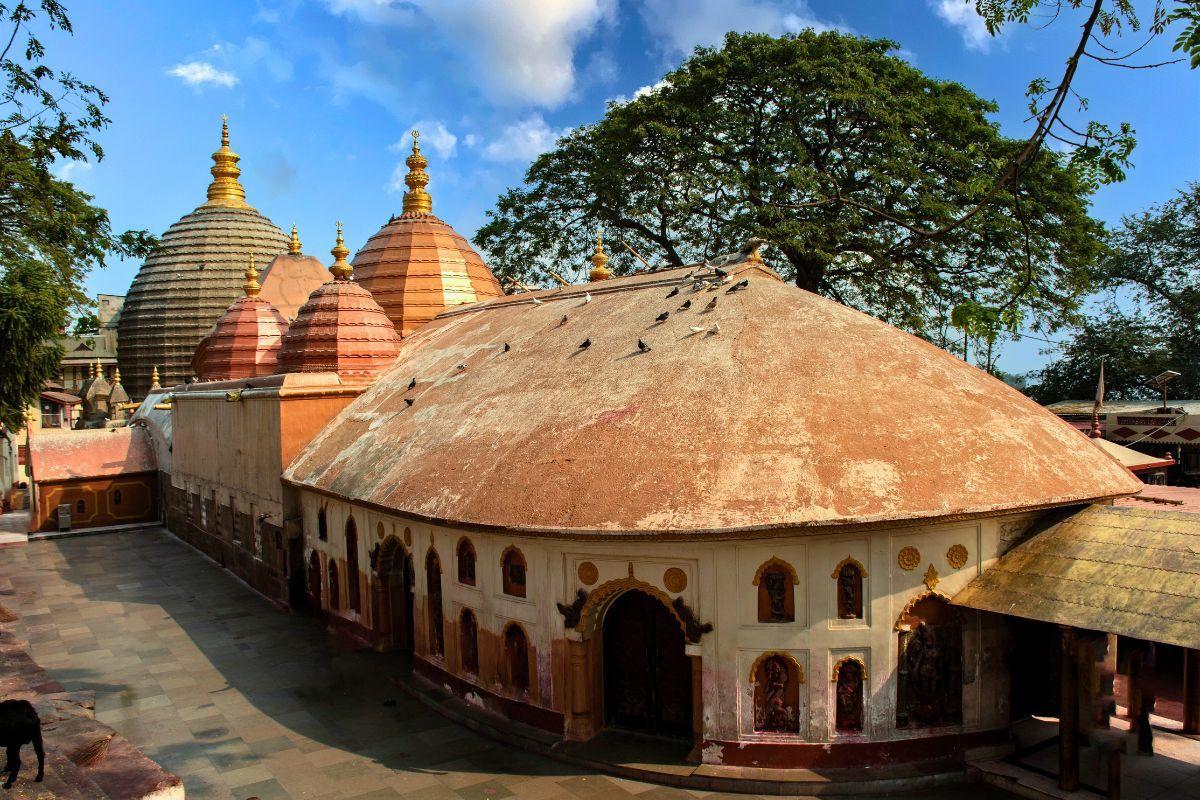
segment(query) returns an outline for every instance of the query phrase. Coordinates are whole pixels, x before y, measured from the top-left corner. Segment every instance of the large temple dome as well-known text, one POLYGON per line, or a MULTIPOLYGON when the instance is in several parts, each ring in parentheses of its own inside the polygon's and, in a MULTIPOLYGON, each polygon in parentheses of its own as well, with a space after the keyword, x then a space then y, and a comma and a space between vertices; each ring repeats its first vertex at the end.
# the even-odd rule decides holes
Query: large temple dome
POLYGON ((506 298, 447 312, 402 343, 395 365, 333 421, 289 467, 284 480, 329 496, 435 522, 555 535, 726 535, 954 519, 1098 500, 1137 492, 1141 482, 1076 431, 1017 391, 943 350, 840 304, 790 286, 753 259, 737 268, 729 286, 696 289, 683 268, 506 298))
POLYGON ((132 395, 141 399, 149 391, 152 371, 157 365, 164 385, 182 384, 191 376, 191 359, 203 336, 242 293, 241 282, 248 255, 265 264, 287 248, 287 235, 246 202, 244 189, 239 182, 238 155, 230 149, 227 124, 222 124, 221 146, 213 155, 212 179, 207 202, 168 228, 137 274, 129 290, 119 324, 119 362, 132 395))
POLYGON ((504 295, 501 287, 482 259, 465 238, 448 224, 432 214, 432 200, 425 188, 428 182, 427 161, 419 150, 417 134, 414 130, 413 152, 406 161, 409 171, 405 181, 409 188, 404 197, 402 215, 393 218, 358 251, 353 261, 357 281, 366 288, 385 311, 401 336, 406 336, 445 309, 504 295))

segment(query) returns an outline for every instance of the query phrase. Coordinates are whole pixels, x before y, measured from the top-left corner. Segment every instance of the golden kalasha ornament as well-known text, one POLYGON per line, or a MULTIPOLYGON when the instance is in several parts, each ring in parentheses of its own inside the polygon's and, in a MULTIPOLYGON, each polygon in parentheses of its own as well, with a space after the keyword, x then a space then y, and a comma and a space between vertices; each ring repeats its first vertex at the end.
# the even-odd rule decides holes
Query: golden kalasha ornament
POLYGON ((215 165, 211 169, 213 180, 207 191, 208 201, 205 205, 246 208, 245 191, 239 181, 240 171, 238 164, 241 157, 230 148, 229 132, 226 117, 222 115, 221 147, 211 155, 215 165))
POLYGON ((339 220, 337 223, 337 230, 336 243, 330 252, 334 256, 335 260, 334 264, 330 266, 330 271, 337 280, 348 280, 352 272, 352 266, 348 263, 346 259, 350 252, 344 242, 342 230, 342 224, 339 220))
POLYGON ((244 274, 246 281, 243 286, 246 297, 255 297, 261 292, 261 286, 258 281, 259 273, 255 267, 255 262, 253 253, 249 253, 249 266, 244 274))
POLYGON ((409 169, 404 182, 410 189, 404 194, 402 207, 404 213, 430 214, 432 210, 432 202, 431 197, 425 188, 430 180, 425 171, 428 161, 421 153, 419 149, 419 131, 412 130, 413 146, 412 153, 405 162, 409 169))
POLYGON ((608 279, 613 276, 612 271, 608 269, 606 265, 609 259, 603 248, 602 233, 598 230, 596 240, 596 249, 590 260, 593 266, 589 273, 589 279, 594 282, 608 279))
POLYGON ((288 245, 288 253, 291 255, 302 255, 302 245, 298 233, 297 226, 293 223, 288 245))

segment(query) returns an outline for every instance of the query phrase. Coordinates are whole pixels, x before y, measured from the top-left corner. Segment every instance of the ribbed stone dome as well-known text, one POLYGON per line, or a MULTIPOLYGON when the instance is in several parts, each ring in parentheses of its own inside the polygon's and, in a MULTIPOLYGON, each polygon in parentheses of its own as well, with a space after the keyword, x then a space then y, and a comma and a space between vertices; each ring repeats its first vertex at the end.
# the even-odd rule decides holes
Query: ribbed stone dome
POLYGON ((118 360, 131 396, 142 399, 150 389, 152 369, 157 365, 163 386, 178 385, 192 377, 191 359, 202 338, 243 293, 241 285, 248 256, 252 254, 259 263, 267 263, 287 249, 288 238, 277 226, 244 201, 245 193, 238 181, 237 155, 229 149, 227 128, 223 128, 221 148, 214 154, 213 181, 208 190, 208 201, 167 229, 154 251, 148 256, 129 289, 119 323, 118 360))
POLYGON ((192 360, 192 371, 202 380, 233 380, 273 374, 277 366, 277 356, 282 340, 288 329, 288 323, 276 308, 259 294, 262 288, 257 280, 258 274, 252 262, 246 273, 245 296, 234 302, 198 346, 192 360))

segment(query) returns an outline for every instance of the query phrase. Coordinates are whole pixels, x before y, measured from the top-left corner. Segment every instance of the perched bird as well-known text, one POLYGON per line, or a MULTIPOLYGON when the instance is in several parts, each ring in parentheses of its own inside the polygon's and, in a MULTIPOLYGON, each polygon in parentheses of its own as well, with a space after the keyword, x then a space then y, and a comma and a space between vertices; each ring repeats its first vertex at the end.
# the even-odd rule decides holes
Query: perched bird
POLYGON ((726 290, 726 293, 731 293, 747 288, 749 283, 748 279, 743 279, 726 290))
POLYGON ((512 349, 511 348, 509 343, 505 342, 503 346, 503 351, 501 352, 508 352, 512 349))
POLYGON ((532 297, 534 298, 531 298, 533 303, 536 304, 543 304, 544 301, 543 301, 536 297, 532 297))
POLYGON ((714 274, 719 277, 726 277, 728 274, 728 272, 719 266, 715 266, 714 269, 714 274))
POLYGON ((417 381, 415 377, 411 380, 411 381, 407 388, 411 390, 416 387, 417 383, 417 381))
POLYGON ((561 319, 560 322, 560 326, 567 324, 568 320, 568 315, 564 314, 561 319))
POLYGON ((681 311, 689 309, 691 305, 691 300, 689 299, 684 302, 678 309, 678 311, 681 311))
POLYGON ((766 240, 757 237, 749 239, 738 251, 717 256, 706 261, 706 265, 715 268, 718 274, 725 274, 720 268, 731 266, 745 262, 763 245, 767 244, 766 240))
POLYGON ((679 288, 675 286, 671 291, 666 297, 668 299, 675 296, 679 294, 679 288))
POLYGON ((414 402, 414 398, 404 398, 407 407, 411 407, 412 406, 414 402))
POLYGON ((456 366, 457 371, 458 370, 464 370, 468 367, 465 363, 461 363, 456 366))
POLYGON ((714 296, 706 306, 704 311, 711 311, 715 309, 718 301, 718 297, 714 296))
POLYGON ((703 326, 690 326, 690 329, 693 334, 704 332, 707 329, 703 326))
POLYGON ((716 335, 720 333, 719 324, 715 323, 707 329, 707 335, 716 335))
POLYGON ((591 341, 589 337, 579 344, 579 350, 587 350, 591 345, 591 341))
POLYGON ((637 344, 639 352, 648 352, 651 348, 643 340, 639 338, 637 344))
POLYGON ((584 298, 583 299, 583 303, 586 304, 591 302, 592 298, 592 297, 589 292, 585 292, 584 298))
POLYGON ((664 322, 668 319, 670 315, 670 311, 665 311, 656 317, 656 322, 660 323, 664 322))

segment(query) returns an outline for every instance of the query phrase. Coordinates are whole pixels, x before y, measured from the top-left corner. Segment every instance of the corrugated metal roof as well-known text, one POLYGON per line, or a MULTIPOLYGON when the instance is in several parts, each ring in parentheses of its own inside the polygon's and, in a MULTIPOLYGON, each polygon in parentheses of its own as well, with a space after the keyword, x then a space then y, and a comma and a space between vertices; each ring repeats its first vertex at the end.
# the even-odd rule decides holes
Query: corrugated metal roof
POLYGON ((955 604, 971 608, 1200 649, 1200 515, 1159 510, 1092 505, 1066 514, 1048 515, 1040 531, 1004 555, 952 599, 955 604))

